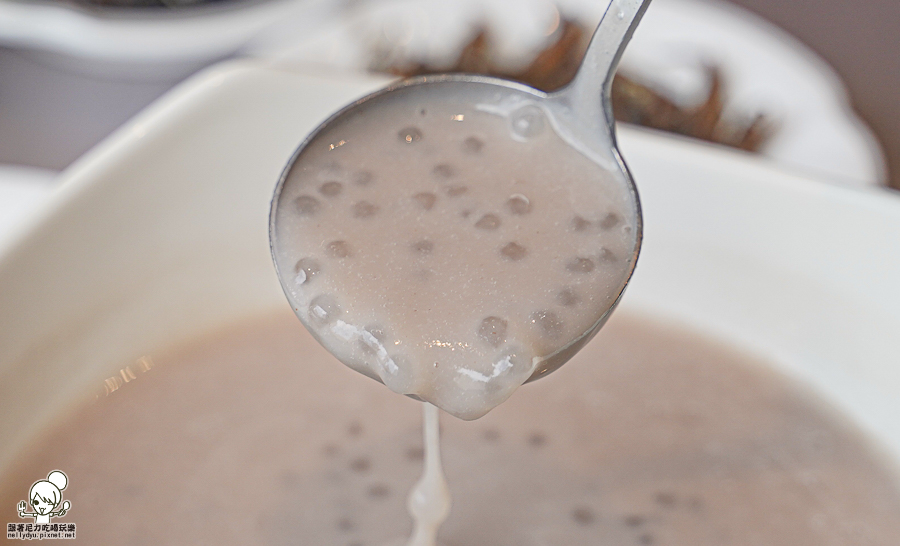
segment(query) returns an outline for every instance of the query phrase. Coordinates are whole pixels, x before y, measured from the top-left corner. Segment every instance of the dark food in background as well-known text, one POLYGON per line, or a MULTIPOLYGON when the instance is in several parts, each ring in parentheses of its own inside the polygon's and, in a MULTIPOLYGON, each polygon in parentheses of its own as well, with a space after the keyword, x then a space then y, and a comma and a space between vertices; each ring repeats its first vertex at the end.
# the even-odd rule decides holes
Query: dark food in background
MULTIPOLYGON (((708 97, 697 106, 683 107, 650 86, 616 73, 612 88, 612 101, 615 116, 617 120, 754 152, 759 151, 774 131, 774 126, 763 114, 757 114, 749 120, 737 120, 724 116, 724 87, 720 71, 717 67, 711 66, 706 69, 710 82, 708 97)), ((370 69, 404 77, 450 72, 485 74, 518 81, 544 91, 559 89, 573 78, 580 64, 590 37, 590 31, 573 20, 563 19, 556 33, 556 40, 537 55, 530 65, 521 72, 508 72, 495 65, 492 60, 489 32, 483 27, 477 29, 474 37, 461 51, 455 63, 448 68, 413 62, 396 60, 397 54, 384 44, 375 44, 370 69)))
POLYGON ((212 4, 233 3, 240 0, 71 0, 72 4, 90 7, 133 8, 181 8, 212 4))

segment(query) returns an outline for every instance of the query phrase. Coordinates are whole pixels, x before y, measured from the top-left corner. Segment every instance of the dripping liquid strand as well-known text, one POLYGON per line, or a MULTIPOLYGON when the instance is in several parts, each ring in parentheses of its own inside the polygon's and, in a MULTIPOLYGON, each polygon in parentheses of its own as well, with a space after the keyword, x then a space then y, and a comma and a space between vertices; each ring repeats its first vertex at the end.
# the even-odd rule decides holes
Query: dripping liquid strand
POLYGON ((439 419, 439 409, 428 403, 423 403, 424 455, 424 466, 422 476, 410 493, 407 503, 407 508, 414 521, 413 533, 406 546, 437 546, 436 537, 440 525, 448 516, 451 505, 449 490, 443 472, 440 454, 439 419))

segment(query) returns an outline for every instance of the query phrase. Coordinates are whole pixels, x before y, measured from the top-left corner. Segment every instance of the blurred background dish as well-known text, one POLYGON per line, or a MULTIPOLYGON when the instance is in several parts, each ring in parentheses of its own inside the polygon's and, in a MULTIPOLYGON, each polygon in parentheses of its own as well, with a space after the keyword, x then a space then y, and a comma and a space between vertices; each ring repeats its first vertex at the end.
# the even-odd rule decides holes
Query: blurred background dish
POLYGON ((271 35, 273 27, 287 21, 296 32, 304 33, 324 19, 313 0, 231 0, 174 9, 93 7, 78 2, 24 2, 5 0, 0 1, 0 121, 0 163, 27 165, 60 171, 179 81, 206 66, 239 53, 257 37, 271 35))
MULTIPOLYGON (((323 0, 233 0, 217 2, 171 2, 176 8, 109 8, 105 0, 78 2, 0 2, 0 97, 0 162, 60 170, 165 91, 199 68, 232 56, 250 56, 360 70, 371 68, 374 45, 388 43, 410 60, 446 68, 481 26, 492 33, 491 59, 511 72, 524 67, 559 38, 566 17, 592 29, 605 8, 604 2, 528 0, 467 1, 450 3, 410 1, 330 2, 323 0)), ((712 83, 708 68, 713 65, 721 77, 722 113, 740 126, 750 123, 758 115, 765 115, 773 134, 760 150, 763 157, 837 182, 855 184, 884 184, 887 180, 884 159, 876 138, 853 112, 844 86, 827 64, 797 40, 758 17, 729 3, 706 0, 656 0, 626 54, 622 71, 680 107, 692 108, 708 97, 712 83)))
MULTIPOLYGON (((697 0, 655 0, 624 55, 620 71, 657 92, 687 110, 703 103, 710 95, 713 80, 708 69, 713 66, 720 77, 724 114, 738 126, 749 123, 760 114, 770 121, 772 136, 759 150, 764 158, 835 181, 860 185, 886 183, 884 162, 877 140, 853 112, 845 90, 836 74, 807 47, 762 19, 730 4, 697 0)), ((452 8, 439 3, 410 0, 360 4, 337 23, 274 53, 277 57, 308 63, 335 65, 351 69, 393 69, 400 73, 438 72, 443 70, 488 71, 511 77, 535 71, 531 62, 554 43, 569 40, 565 20, 580 22, 585 29, 592 29, 606 8, 604 3, 565 0, 554 4, 541 0, 517 2, 514 10, 507 1, 454 3, 452 8), (482 28, 487 30, 489 53, 476 60, 472 39, 482 28)), ((562 50, 542 61, 572 64, 562 50)), ((574 39, 581 41, 589 36, 589 31, 574 39)))

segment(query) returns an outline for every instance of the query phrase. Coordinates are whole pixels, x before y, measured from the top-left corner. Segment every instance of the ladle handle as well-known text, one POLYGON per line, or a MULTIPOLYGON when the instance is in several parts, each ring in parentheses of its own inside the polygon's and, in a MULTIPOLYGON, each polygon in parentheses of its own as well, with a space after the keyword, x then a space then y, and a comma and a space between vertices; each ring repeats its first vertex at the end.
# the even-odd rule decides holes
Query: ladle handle
POLYGON ((572 81, 569 85, 557 92, 560 97, 564 97, 571 107, 581 116, 591 116, 586 119, 599 119, 602 114, 612 133, 614 121, 610 97, 611 87, 616 68, 624 50, 648 6, 651 0, 612 0, 593 35, 580 67, 572 81))

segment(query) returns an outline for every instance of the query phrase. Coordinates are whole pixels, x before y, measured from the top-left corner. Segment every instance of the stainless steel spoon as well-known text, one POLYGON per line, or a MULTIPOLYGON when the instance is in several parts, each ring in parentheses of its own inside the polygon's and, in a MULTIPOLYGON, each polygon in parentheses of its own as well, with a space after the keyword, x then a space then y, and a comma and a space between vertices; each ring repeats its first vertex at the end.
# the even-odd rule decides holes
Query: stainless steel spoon
MULTIPOLYGON (((492 94, 519 104, 525 103, 538 105, 555 130, 567 143, 611 173, 618 173, 628 185, 635 218, 635 242, 628 270, 614 300, 591 328, 552 354, 545 356, 536 366, 527 381, 542 377, 563 365, 601 328, 618 303, 632 273, 641 246, 642 226, 639 198, 631 176, 618 151, 610 95, 613 76, 624 49, 651 0, 612 0, 592 38, 581 66, 573 81, 563 89, 548 94, 514 82, 477 75, 444 75, 420 77, 397 82, 344 108, 322 124, 302 143, 288 164, 275 189, 270 216, 270 242, 278 275, 286 294, 291 300, 291 284, 296 282, 288 264, 279 264, 277 249, 279 242, 278 221, 279 211, 294 205, 281 197, 289 173, 303 165, 303 152, 318 134, 370 108, 376 108, 388 96, 404 93, 422 100, 431 92, 446 92, 449 86, 456 90, 478 86, 489 90, 492 94)), ((512 122, 512 129, 528 132, 530 125, 529 110, 525 107, 512 122)), ((356 368, 378 380, 372 373, 356 368)), ((298 316, 306 322, 298 310, 298 316)))

